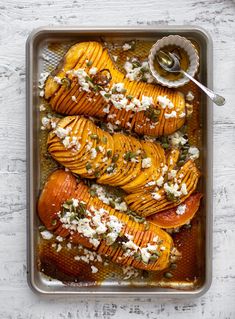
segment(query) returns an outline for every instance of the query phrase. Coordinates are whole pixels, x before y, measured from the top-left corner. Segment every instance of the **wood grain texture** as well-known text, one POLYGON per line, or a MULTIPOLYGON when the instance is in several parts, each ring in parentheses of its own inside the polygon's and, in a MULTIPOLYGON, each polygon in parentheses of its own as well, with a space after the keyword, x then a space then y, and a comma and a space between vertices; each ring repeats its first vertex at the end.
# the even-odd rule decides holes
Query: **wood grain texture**
POLYGON ((0 163, 0 318, 34 319, 51 318, 96 318, 100 319, 125 318, 147 318, 151 319, 172 318, 177 319, 188 318, 235 318, 235 198, 234 194, 235 174, 235 89, 235 45, 235 2, 228 0, 211 0, 207 1, 187 0, 174 1, 166 0, 118 0, 56 0, 21 0, 0 0, 0 142, 1 146, 0 163), (214 45, 214 88, 227 98, 226 106, 214 109, 214 265, 213 284, 208 293, 199 299, 174 301, 138 298, 133 299, 115 298, 96 299, 67 297, 60 298, 50 297, 46 298, 33 294, 26 284, 26 204, 25 103, 25 41, 32 28, 45 25, 71 25, 84 26, 95 25, 99 26, 108 25, 122 26, 145 25, 158 25, 162 24, 190 24, 202 26, 212 34, 214 45))

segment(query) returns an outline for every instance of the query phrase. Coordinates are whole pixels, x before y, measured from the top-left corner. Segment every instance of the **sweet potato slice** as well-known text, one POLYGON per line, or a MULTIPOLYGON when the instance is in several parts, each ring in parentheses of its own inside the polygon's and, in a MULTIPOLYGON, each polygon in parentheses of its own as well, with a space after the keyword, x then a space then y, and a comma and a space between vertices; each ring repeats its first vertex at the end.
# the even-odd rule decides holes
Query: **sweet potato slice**
POLYGON ((63 170, 57 170, 51 174, 43 189, 39 198, 38 205, 38 213, 39 217, 48 230, 55 230, 60 224, 57 213, 60 211, 62 203, 68 199, 68 198, 72 197, 76 189, 77 185, 76 178, 70 173, 63 170))
POLYGON ((198 210, 200 205, 200 201, 202 197, 202 193, 194 193, 183 202, 182 201, 181 205, 186 205, 186 210, 184 211, 186 212, 181 215, 176 213, 177 209, 177 207, 170 209, 162 211, 147 217, 147 220, 150 221, 156 225, 161 228, 174 228, 179 227, 185 224, 194 217, 194 216, 198 210))

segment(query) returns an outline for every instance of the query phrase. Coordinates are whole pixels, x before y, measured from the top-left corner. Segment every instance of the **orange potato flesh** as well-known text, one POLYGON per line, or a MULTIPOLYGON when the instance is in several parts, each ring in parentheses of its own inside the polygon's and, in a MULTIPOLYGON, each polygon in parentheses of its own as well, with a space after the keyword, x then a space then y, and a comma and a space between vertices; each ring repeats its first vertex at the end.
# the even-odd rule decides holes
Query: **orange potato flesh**
POLYGON ((146 219, 161 228, 174 228, 179 227, 185 224, 194 217, 194 216, 198 210, 200 205, 200 201, 203 195, 200 193, 194 193, 184 201, 181 205, 186 205, 186 209, 184 214, 180 215, 176 213, 177 207, 160 212, 159 212, 148 217, 146 219))
POLYGON ((119 212, 104 204, 97 198, 91 197, 88 186, 87 186, 82 182, 77 183, 76 178, 71 173, 58 170, 51 174, 40 196, 38 207, 38 213, 40 218, 48 230, 54 231, 56 235, 60 234, 67 238, 68 241, 76 244, 80 244, 87 248, 98 251, 102 254, 109 254, 113 261, 125 265, 132 265, 139 269, 147 269, 155 271, 164 269, 169 266, 170 258, 170 252, 173 246, 173 240, 168 234, 152 223, 150 227, 146 232, 144 225, 129 219, 129 218, 126 214, 119 212), (108 246, 105 239, 100 238, 101 241, 98 247, 93 246, 89 241, 89 239, 76 231, 70 232, 63 231, 63 226, 59 219, 56 225, 51 226, 51 220, 55 218, 60 210, 62 203, 71 198, 75 198, 79 200, 87 203, 87 209, 92 206, 97 209, 104 208, 108 214, 116 216, 123 224, 123 230, 127 230, 136 238, 142 238, 139 242, 139 247, 145 247, 148 243, 153 244, 152 239, 157 235, 162 241, 162 245, 165 245, 166 253, 159 257, 157 261, 147 264, 140 261, 136 262, 134 258, 117 258, 123 255, 123 250, 117 249, 108 246), (118 252, 115 257, 113 253, 118 252), (66 186, 66 184, 69 188, 69 192, 66 186), (162 257, 163 262, 160 261, 162 257), (100 246, 103 249, 99 249, 100 246), (149 242, 148 238, 151 239, 149 242))

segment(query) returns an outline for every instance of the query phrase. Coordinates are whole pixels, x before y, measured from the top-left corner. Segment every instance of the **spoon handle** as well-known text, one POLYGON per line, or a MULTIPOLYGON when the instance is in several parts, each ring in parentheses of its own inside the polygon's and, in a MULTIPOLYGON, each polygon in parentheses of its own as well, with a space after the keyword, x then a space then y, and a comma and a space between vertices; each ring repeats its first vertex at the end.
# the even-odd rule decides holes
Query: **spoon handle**
POLYGON ((199 82, 194 78, 184 71, 182 70, 181 72, 187 77, 201 88, 207 95, 216 105, 221 106, 225 104, 225 98, 215 93, 211 90, 209 89, 199 82))

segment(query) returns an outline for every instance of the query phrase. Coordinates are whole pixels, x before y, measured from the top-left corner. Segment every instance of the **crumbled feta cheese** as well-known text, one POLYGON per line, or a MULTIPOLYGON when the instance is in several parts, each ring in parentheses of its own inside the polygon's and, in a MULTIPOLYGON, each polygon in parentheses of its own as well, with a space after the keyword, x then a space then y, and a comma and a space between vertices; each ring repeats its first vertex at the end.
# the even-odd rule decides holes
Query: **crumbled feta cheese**
POLYGON ((61 127, 57 127, 54 131, 54 132, 57 136, 58 137, 61 139, 65 138, 70 132, 71 130, 71 128, 69 127, 65 129, 61 127))
POLYGON ((95 159, 97 156, 97 152, 95 148, 92 148, 90 152, 91 152, 91 159, 95 159))
POLYGON ((187 195, 188 194, 187 187, 185 183, 182 183, 181 188, 181 192, 183 195, 187 195))
POLYGON ((107 106, 103 108, 103 112, 105 113, 109 113, 110 109, 110 106, 108 104, 107 106))
POLYGON ((189 101, 193 101, 194 100, 194 96, 192 92, 193 91, 188 91, 187 95, 186 96, 186 100, 189 101))
POLYGON ((171 100, 166 97, 168 96, 163 96, 159 95, 157 98, 157 101, 162 109, 165 109, 167 106, 170 110, 171 109, 175 106, 174 105, 171 100))
POLYGON ((151 158, 147 157, 147 158, 142 159, 142 168, 147 168, 151 167, 152 163, 152 162, 151 158))
POLYGON ((177 171, 178 170, 170 170, 172 171, 168 172, 168 179, 172 179, 176 177, 177 171))
POLYGON ((146 182, 145 186, 150 187, 155 185, 156 183, 156 181, 151 181, 147 183, 146 182))
POLYGON ((79 203, 78 199, 76 199, 72 198, 73 204, 73 205, 75 208, 78 207, 79 203))
POLYGON ((176 214, 181 215, 183 215, 185 213, 186 209, 186 204, 182 205, 180 205, 177 207, 176 214))
POLYGON ((55 82, 59 84, 61 84, 61 78, 56 76, 55 75, 54 80, 55 82))
POLYGON ((96 268, 96 267, 92 265, 91 268, 92 273, 97 273, 98 272, 98 268, 96 268))
POLYGON ((113 54, 113 58, 115 62, 118 60, 118 56, 114 55, 113 54))
POLYGON ((146 247, 140 249, 141 253, 141 256, 142 260, 144 263, 148 263, 151 256, 151 253, 149 252, 147 247, 145 248, 146 247))
POLYGON ((40 233, 43 239, 48 240, 49 240, 53 238, 53 234, 50 232, 46 230, 45 230, 41 232, 40 233))
POLYGON ((45 127, 47 127, 50 123, 50 119, 46 117, 43 117, 41 121, 42 121, 42 125, 45 127))
POLYGON ((76 96, 72 95, 74 96, 71 97, 72 101, 77 102, 76 96))
POLYGON ((185 145, 186 144, 188 140, 187 139, 183 137, 183 133, 179 131, 174 133, 173 134, 168 136, 168 139, 171 145, 177 147, 181 145, 185 145))
MULTIPOLYGON (((44 72, 40 74, 39 83, 38 87, 41 89, 44 87, 45 82, 47 78, 50 74, 49 72, 44 72)), ((43 90, 43 94, 44 96, 44 92, 43 90)))
POLYGON ((200 153, 198 148, 196 147, 192 147, 194 146, 190 147, 188 151, 190 159, 195 160, 199 158, 200 153))
POLYGON ((160 238, 156 235, 153 239, 152 241, 156 243, 157 243, 159 239, 160 238))
POLYGON ((58 244, 57 247, 56 252, 60 252, 62 249, 62 248, 61 244, 58 244))
POLYGON ((162 175, 164 176, 168 170, 168 166, 166 165, 165 164, 162 168, 162 175))
POLYGON ((148 61, 140 62, 136 59, 132 59, 132 62, 128 61, 125 62, 124 67, 124 68, 126 72, 126 78, 127 78, 131 81, 137 81, 144 80, 148 83, 152 83, 154 80, 154 79, 150 72, 148 61))
POLYGON ((131 49, 132 49, 132 47, 129 43, 125 43, 122 47, 123 51, 127 51, 131 49))
POLYGON ((120 93, 123 92, 124 88, 124 83, 117 83, 113 85, 112 89, 114 89, 118 92, 120 93))
POLYGON ((40 98, 41 97, 44 97, 44 90, 41 90, 39 93, 40 98))
POLYGON ((59 236, 57 236, 56 239, 57 241, 61 242, 65 239, 63 237, 59 236))
POLYGON ((160 187, 163 185, 164 180, 163 176, 160 176, 158 180, 156 182, 157 186, 160 187))
POLYGON ((177 115, 176 111, 172 111, 171 113, 165 113, 164 115, 166 119, 173 118, 177 116, 177 115))
POLYGON ((187 115, 183 112, 179 114, 179 118, 183 118, 187 115))
POLYGON ((139 271, 135 268, 131 266, 125 266, 127 267, 122 267, 123 274, 126 276, 122 279, 127 280, 132 278, 132 277, 136 278, 139 274, 139 271))
POLYGON ((166 193, 169 193, 175 196, 176 197, 180 197, 182 193, 181 192, 180 190, 179 192, 179 185, 177 183, 170 185, 167 183, 164 184, 164 189, 166 193))
POLYGON ((161 199, 161 195, 158 193, 153 192, 152 194, 151 194, 154 199, 157 200, 161 199))
POLYGON ((96 74, 98 70, 97 67, 92 67, 89 71, 90 76, 91 75, 95 75, 96 74))
POLYGON ((46 109, 46 108, 42 103, 39 107, 40 112, 47 110, 46 109))

